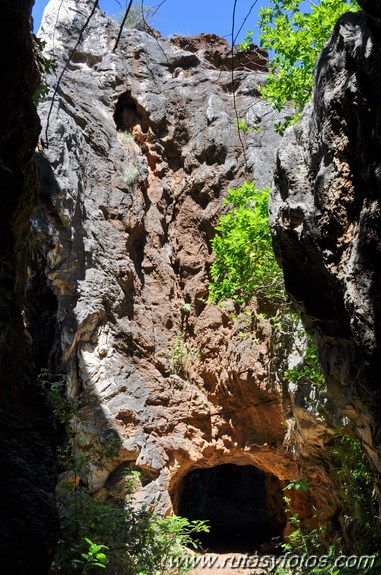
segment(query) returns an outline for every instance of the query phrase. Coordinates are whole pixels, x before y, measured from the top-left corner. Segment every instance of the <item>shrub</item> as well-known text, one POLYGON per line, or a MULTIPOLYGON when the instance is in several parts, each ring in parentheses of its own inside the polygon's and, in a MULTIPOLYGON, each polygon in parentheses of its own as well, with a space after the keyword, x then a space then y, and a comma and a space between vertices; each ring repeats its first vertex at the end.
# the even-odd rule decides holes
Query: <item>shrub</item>
MULTIPOLYGON (((197 350, 189 349, 185 339, 184 333, 181 330, 176 333, 175 339, 171 347, 167 349, 165 354, 168 362, 168 374, 174 374, 180 376, 185 376, 189 364, 198 356, 197 350)), ((188 311, 184 311, 184 313, 189 313, 188 311)), ((184 304, 183 309, 186 304, 184 304)))
MULTIPOLYGON (((125 27, 130 29, 137 28, 141 26, 146 22, 150 22, 157 11, 157 7, 146 5, 142 5, 141 0, 137 2, 133 3, 130 9, 124 24, 125 27)), ((124 12, 119 15, 119 19, 123 20, 125 14, 124 12)))
POLYGON ((276 261, 273 252, 268 217, 268 211, 269 189, 258 189, 253 182, 245 182, 242 186, 236 189, 230 188, 223 204, 232 207, 227 214, 221 216, 219 223, 216 227, 217 233, 212 242, 215 260, 211 269, 211 276, 213 280, 209 285, 209 302, 219 302, 231 298, 241 305, 254 296, 261 302, 269 303, 273 306, 278 306, 285 301, 282 273, 276 261))
POLYGON ((117 136, 120 142, 125 149, 130 152, 135 151, 136 144, 132 134, 127 131, 117 131, 117 136))
POLYGON ((140 475, 138 471, 128 468, 121 479, 120 500, 112 500, 92 497, 89 487, 91 470, 95 466, 101 469, 113 458, 119 454, 120 441, 113 436, 95 442, 86 435, 80 416, 80 401, 66 397, 67 379, 65 375, 53 375, 43 369, 38 379, 48 392, 59 424, 66 426, 66 436, 59 451, 60 482, 58 488, 58 504, 60 515, 60 535, 55 559, 51 569, 51 575, 76 575, 92 573, 94 568, 107 568, 107 572, 113 575, 152 575, 163 574, 180 575, 185 571, 170 564, 170 559, 189 554, 188 546, 198 547, 191 535, 208 529, 205 522, 188 520, 177 516, 161 517, 152 506, 134 507, 132 495, 140 475))
POLYGON ((307 335, 306 340, 307 344, 303 352, 302 361, 295 366, 287 370, 284 375, 287 380, 293 383, 308 383, 319 388, 325 388, 325 379, 319 363, 316 343, 311 336, 307 335))
MULTIPOLYGON (((305 3, 300 0, 271 0, 271 6, 261 7, 259 24, 261 32, 260 41, 261 46, 274 54, 270 62, 271 71, 267 76, 265 85, 261 89, 261 94, 271 105, 276 111, 289 110, 284 120, 274 125, 278 132, 283 133, 286 127, 298 120, 305 105, 311 97, 315 63, 318 56, 329 37, 336 22, 344 13, 358 9, 357 2, 349 0, 322 0, 316 3, 311 1, 311 11, 305 11, 305 3)), ((250 37, 246 37, 246 43, 250 41, 250 37)))
POLYGON ((135 183, 139 175, 139 171, 137 167, 136 166, 131 164, 125 167, 123 173, 123 178, 124 182, 128 185, 131 185, 135 183))
MULTIPOLYGON (((40 38, 36 38, 37 45, 40 52, 41 52, 41 56, 40 56, 43 69, 44 76, 51 74, 57 69, 57 62, 53 59, 42 56, 42 52, 46 46, 46 42, 40 38)), ((43 98, 47 96, 49 92, 49 87, 44 78, 43 78, 34 95, 33 101, 35 106, 38 107, 43 98)))

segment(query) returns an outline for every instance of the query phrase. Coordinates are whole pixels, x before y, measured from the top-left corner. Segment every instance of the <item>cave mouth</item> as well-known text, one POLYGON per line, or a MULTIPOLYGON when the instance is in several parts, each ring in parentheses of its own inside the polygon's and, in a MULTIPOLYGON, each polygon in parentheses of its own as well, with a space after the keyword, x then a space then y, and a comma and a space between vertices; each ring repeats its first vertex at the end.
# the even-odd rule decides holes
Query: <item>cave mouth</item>
POLYGON ((192 520, 208 520, 211 532, 194 535, 199 540, 204 550, 220 553, 224 552, 252 553, 261 549, 274 538, 281 538, 286 521, 283 505, 282 488, 276 477, 266 473, 252 465, 222 464, 214 467, 193 469, 183 478, 178 503, 178 514, 192 520))

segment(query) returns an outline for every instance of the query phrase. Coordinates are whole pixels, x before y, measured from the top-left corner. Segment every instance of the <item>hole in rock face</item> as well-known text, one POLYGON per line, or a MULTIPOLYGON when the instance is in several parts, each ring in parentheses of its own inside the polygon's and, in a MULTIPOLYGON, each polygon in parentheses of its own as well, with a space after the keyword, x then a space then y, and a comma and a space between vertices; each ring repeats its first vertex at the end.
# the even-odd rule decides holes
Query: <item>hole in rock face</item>
POLYGON ((114 119, 117 129, 123 131, 128 131, 136 136, 147 132, 149 128, 148 118, 147 114, 142 107, 137 104, 130 94, 126 92, 119 97, 114 114, 114 119))
POLYGON ((286 521, 282 505, 282 489, 278 480, 273 476, 264 472, 252 465, 239 466, 234 464, 223 464, 212 468, 194 469, 185 476, 182 482, 177 513, 191 520, 209 520, 210 532, 206 534, 201 533, 195 535, 205 549, 215 552, 235 552, 248 553, 261 549, 261 545, 271 541, 275 537, 281 537, 286 521))

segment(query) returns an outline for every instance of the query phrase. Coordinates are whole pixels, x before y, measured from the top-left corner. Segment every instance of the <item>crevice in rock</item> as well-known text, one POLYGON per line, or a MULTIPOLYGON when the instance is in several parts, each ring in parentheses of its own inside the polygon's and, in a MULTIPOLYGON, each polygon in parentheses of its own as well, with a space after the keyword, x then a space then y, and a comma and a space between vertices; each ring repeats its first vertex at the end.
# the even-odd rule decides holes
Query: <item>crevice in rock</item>
POLYGON ((208 146, 203 148, 203 149, 200 153, 196 153, 196 157, 200 164, 205 162, 207 165, 211 166, 216 164, 221 165, 225 163, 227 155, 227 151, 225 147, 219 144, 213 142, 208 146))
POLYGON ((30 31, 31 1, 19 2, 4 0, 1 4, 2 32, 0 42, 4 69, 3 82, 7 89, 2 91, 2 104, 0 108, 0 157, 0 191, 1 203, 0 226, 0 358, 1 390, 0 457, 1 463, 0 486, 3 500, 0 516, 0 548, 3 572, 21 575, 33 572, 45 575, 49 572, 58 533, 57 513, 55 503, 55 452, 52 413, 44 392, 38 384, 34 367, 33 342, 25 327, 25 287, 28 265, 28 235, 30 228, 29 218, 37 202, 37 184, 34 154, 41 126, 32 100, 42 80, 35 58, 37 47, 30 31))
POLYGON ((144 285, 144 274, 142 268, 144 257, 145 247, 147 242, 146 231, 143 226, 139 226, 133 230, 129 237, 127 244, 127 251, 133 262, 137 276, 138 276, 141 282, 142 286, 144 285))
POLYGON ((114 114, 114 118, 117 130, 130 132, 135 138, 136 134, 134 132, 138 131, 142 134, 146 134, 149 129, 149 121, 147 112, 134 100, 129 92, 124 92, 119 98, 117 102, 114 114))
POLYGON ((90 67, 91 68, 102 61, 102 57, 88 52, 83 52, 76 50, 72 53, 71 58, 71 62, 78 64, 82 64, 83 63, 90 67))
POLYGON ((34 361, 37 371, 47 367, 54 373, 59 365, 61 357, 61 351, 58 343, 60 340, 57 316, 58 304, 56 296, 47 284, 45 274, 40 272, 45 268, 39 263, 34 272, 28 279, 26 294, 28 330, 32 338, 32 345, 34 361))
POLYGON ((178 171, 179 169, 183 168, 183 163, 181 151, 180 147, 181 143, 176 139, 171 139, 163 141, 166 156, 166 160, 170 169, 174 172, 178 171))

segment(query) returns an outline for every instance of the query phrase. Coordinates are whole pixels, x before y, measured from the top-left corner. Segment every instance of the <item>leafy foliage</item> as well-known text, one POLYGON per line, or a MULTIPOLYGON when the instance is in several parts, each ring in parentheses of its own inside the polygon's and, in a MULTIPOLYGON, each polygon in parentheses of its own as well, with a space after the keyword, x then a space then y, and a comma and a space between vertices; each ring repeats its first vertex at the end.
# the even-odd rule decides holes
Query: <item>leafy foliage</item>
POLYGON ((180 575, 177 571, 171 568, 171 558, 189 555, 188 547, 193 546, 198 547, 191 535, 208 529, 206 522, 194 521, 172 515, 164 518, 147 507, 135 509, 130 499, 119 503, 95 499, 85 487, 77 487, 72 492, 67 494, 63 515, 61 521, 61 536, 52 574, 79 573, 75 569, 70 571, 69 567, 80 568, 77 557, 83 557, 84 550, 83 541, 86 533, 91 533, 91 538, 103 541, 107 544, 107 572, 116 575, 151 575, 171 573, 171 575, 180 575))
MULTIPOLYGON (((240 304, 241 312, 237 318, 245 315, 241 308, 254 294, 260 301, 274 304, 270 320, 275 334, 293 333, 297 332, 300 339, 308 338, 302 362, 285 373, 286 379, 298 383, 306 383, 320 389, 325 388, 325 381, 318 360, 316 343, 300 329, 300 321, 291 307, 287 306, 284 296, 282 276, 272 252, 267 209, 269 190, 258 190, 254 184, 245 183, 241 188, 230 190, 224 204, 231 204, 231 211, 221 217, 212 246, 215 253, 215 262, 211 271, 214 282, 210 284, 210 301, 221 301, 231 298, 240 304)), ((358 440, 347 433, 340 433, 335 440, 331 455, 332 473, 337 473, 338 486, 341 492, 343 509, 351 517, 360 517, 359 524, 363 530, 355 547, 357 553, 371 553, 380 547, 380 537, 373 494, 374 477, 358 440)), ((304 567, 300 569, 301 575, 350 575, 356 573, 377 575, 380 565, 378 561, 374 571, 372 567, 361 570, 350 568, 338 568, 334 566, 336 558, 342 553, 343 541, 338 537, 327 549, 324 543, 325 527, 306 525, 296 513, 292 512, 290 490, 305 492, 309 487, 303 478, 289 483, 284 490, 285 509, 293 531, 281 546, 284 551, 301 556, 325 554, 328 558, 329 567, 304 567)), ((277 575, 290 575, 291 564, 276 569, 277 575)), ((253 322, 248 320, 249 329, 253 328, 253 322)))
POLYGON ((330 451, 332 463, 337 474, 340 498, 342 502, 345 514, 356 519, 361 529, 361 537, 352 542, 352 550, 358 554, 368 553, 380 548, 381 540, 381 533, 379 523, 377 519, 377 503, 374 491, 374 474, 359 439, 352 433, 347 430, 337 433, 330 451))
POLYGON ((238 132, 240 132, 246 135, 250 133, 251 132, 255 132, 257 133, 261 131, 260 127, 249 126, 246 121, 244 119, 237 122, 236 125, 238 132))
MULTIPOLYGON (((179 330, 176 334, 175 339, 171 347, 166 350, 166 358, 168 362, 168 374, 175 374, 182 377, 186 375, 187 368, 192 361, 196 358, 198 354, 197 350, 189 349, 183 332, 179 330)), ((191 308, 190 304, 185 303, 182 307, 182 311, 186 315, 190 313, 191 308)))
POLYGON ((238 121, 236 125, 239 132, 242 132, 246 134, 251 130, 245 120, 240 120, 242 121, 238 121))
MULTIPOLYGON (((380 541, 377 532, 377 525, 374 517, 372 525, 373 532, 369 532, 370 540, 367 531, 361 533, 361 543, 351 547, 349 551, 351 557, 372 554, 376 560, 374 565, 370 562, 368 567, 346 567, 340 566, 337 560, 345 555, 338 540, 327 546, 321 542, 326 530, 322 525, 311 529, 303 525, 298 515, 291 510, 291 496, 285 494, 283 498, 289 522, 293 529, 286 541, 280 544, 281 551, 286 552, 284 566, 276 566, 275 575, 289 575, 295 571, 295 556, 299 555, 301 559, 308 558, 314 559, 305 565, 302 561, 296 571, 302 575, 377 575, 380 571, 380 563, 378 555, 374 550, 379 548, 380 541)), ((358 464, 360 460, 365 461, 360 444, 355 438, 347 434, 340 436, 343 440, 342 447, 345 449, 350 446, 350 452, 355 456, 349 458, 348 465, 354 464, 354 469, 359 469, 358 464)), ((284 488, 283 492, 298 491, 306 492, 310 489, 308 483, 303 477, 292 481, 284 488)), ((358 478, 363 483, 365 471, 365 477, 369 477, 366 469, 362 468, 358 478)), ((340 460, 336 461, 337 469, 341 468, 342 463, 346 456, 341 452, 340 460)), ((368 488, 374 482, 370 481, 366 492, 369 499, 370 493, 368 488)), ((349 473, 347 481, 352 482, 355 478, 351 478, 349 473)))
POLYGON ((114 496, 113 500, 93 497, 89 489, 90 477, 95 468, 102 471, 113 458, 118 456, 121 442, 113 436, 95 442, 86 434, 81 420, 79 400, 66 397, 67 377, 63 375, 54 375, 43 369, 39 376, 40 383, 48 392, 58 423, 66 427, 66 435, 58 454, 60 477, 58 489, 58 506, 61 518, 60 524, 61 528, 56 556, 51 571, 51 575, 88 575, 96 569, 106 569, 112 575, 179 575, 185 572, 183 567, 177 568, 170 564, 170 558, 189 554, 187 547, 198 547, 193 537, 194 533, 208 530, 206 522, 190 520, 176 516, 161 517, 152 506, 134 507, 131 495, 140 479, 140 472, 126 467, 113 489, 114 496))
MULTIPOLYGON (((40 84, 34 96, 34 103, 36 107, 37 107, 43 98, 48 95, 49 91, 49 87, 47 83, 43 80, 40 84)), ((42 60, 44 69, 45 76, 54 72, 57 68, 57 64, 55 59, 48 58, 42 56, 42 60)), ((46 45, 45 41, 39 38, 36 38, 37 44, 40 51, 42 52, 46 45)))
POLYGON ((67 376, 64 374, 52 374, 46 369, 42 369, 38 375, 38 382, 45 390, 51 403, 55 418, 62 424, 67 424, 76 413, 78 409, 78 403, 76 399, 68 397, 66 393, 67 385, 67 376))
POLYGON ((245 36, 242 41, 239 45, 241 52, 245 53, 249 52, 250 48, 253 44, 254 43, 253 36, 253 32, 251 31, 247 31, 245 36))
MULTIPOLYGON (((130 29, 136 28, 143 25, 145 21, 147 22, 152 19, 157 10, 155 7, 151 6, 145 4, 142 6, 141 0, 137 0, 131 7, 127 16, 124 26, 130 29)), ((120 19, 123 19, 124 13, 120 14, 120 19)))
POLYGON ((271 0, 272 6, 261 8, 259 25, 261 30, 260 42, 262 47, 273 52, 274 56, 270 63, 272 70, 267 77, 266 83, 261 89, 262 96, 278 111, 288 109, 289 113, 282 122, 275 125, 278 132, 283 133, 286 127, 298 120, 303 109, 311 95, 313 84, 313 76, 316 59, 327 41, 338 18, 348 11, 356 10, 358 6, 355 1, 325 0, 318 2, 311 2, 311 11, 304 11, 304 2, 297 0, 271 0))
POLYGON ((302 361, 295 366, 289 369, 285 373, 285 378, 293 383, 306 382, 320 388, 325 388, 325 379, 320 366, 317 353, 317 347, 316 343, 311 336, 307 335, 307 345, 303 353, 302 361))
MULTIPOLYGON (((281 549, 284 551, 291 551, 296 554, 305 554, 309 555, 322 552, 321 534, 323 530, 321 527, 309 529, 303 524, 298 514, 293 512, 291 508, 291 497, 285 494, 283 498, 286 508, 286 512, 290 524, 293 528, 293 530, 289 535, 287 541, 280 544, 281 549)), ((303 478, 299 478, 291 481, 283 490, 284 492, 293 490, 296 491, 307 492, 309 488, 308 482, 303 478)))
POLYGON ((85 537, 85 540, 88 545, 88 551, 81 554, 82 560, 74 560, 73 563, 83 565, 82 575, 85 575, 90 572, 93 567, 96 567, 104 569, 106 568, 108 560, 106 555, 101 549, 109 549, 105 546, 94 543, 89 539, 85 537))
MULTIPOLYGON (((194 539, 194 534, 202 532, 208 532, 209 528, 206 521, 197 520, 191 521, 183 517, 173 515, 163 518, 156 515, 149 524, 149 535, 148 540, 150 544, 146 546, 142 555, 137 575, 149 575, 152 573, 163 575, 168 574, 180 575, 176 566, 176 559, 190 554, 186 548, 192 547, 195 549, 199 549, 199 542, 194 539)), ((184 565, 187 563, 184 561, 181 567, 181 574, 184 574, 184 565)), ((185 572, 189 570, 185 568, 185 572)))
POLYGON ((309 488, 308 481, 301 477, 300 478, 293 480, 291 480, 283 490, 284 491, 288 491, 292 490, 306 492, 309 488))
POLYGON ((220 223, 215 229, 219 232, 212 241, 212 246, 215 256, 215 261, 211 269, 211 276, 213 280, 209 286, 210 293, 209 301, 219 302, 231 298, 241 304, 256 296, 259 301, 266 302, 276 305, 284 301, 283 280, 282 273, 273 255, 268 217, 268 209, 269 189, 258 189, 253 182, 245 182, 242 186, 236 189, 229 189, 223 205, 231 205, 231 210, 220 218, 220 223))

